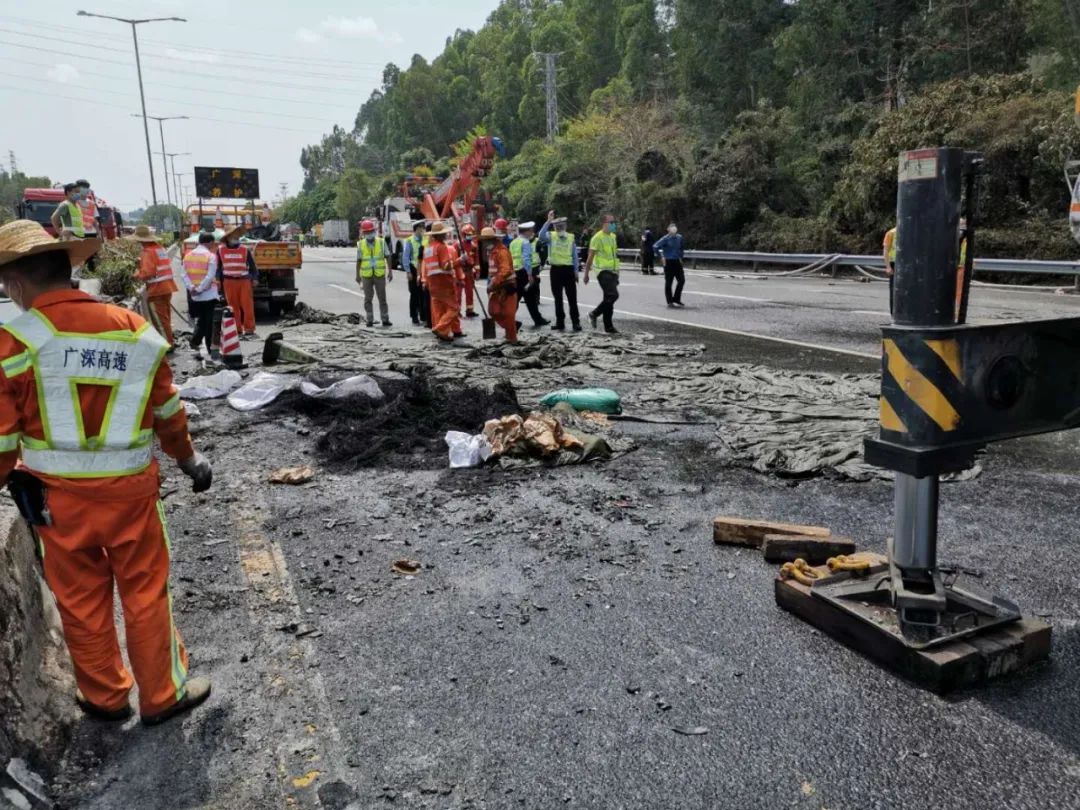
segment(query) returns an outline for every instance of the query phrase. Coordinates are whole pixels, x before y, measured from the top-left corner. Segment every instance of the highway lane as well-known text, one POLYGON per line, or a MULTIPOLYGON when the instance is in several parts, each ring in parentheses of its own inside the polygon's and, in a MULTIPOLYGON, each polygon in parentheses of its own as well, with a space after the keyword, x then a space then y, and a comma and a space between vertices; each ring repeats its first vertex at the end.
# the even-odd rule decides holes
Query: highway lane
MULTIPOLYGON (((887 284, 845 278, 773 276, 749 277, 688 270, 683 309, 667 308, 662 275, 645 276, 632 267, 623 267, 616 322, 625 332, 652 331, 662 327, 763 338, 875 357, 879 354, 880 326, 889 321, 887 284)), ((362 311, 362 295, 355 279, 352 249, 314 248, 305 250, 305 263, 298 280, 301 300, 317 308, 338 313, 362 311)), ((1080 296, 1058 295, 1045 291, 977 286, 973 288, 970 307, 971 323, 1080 316, 1080 296)), ((407 289, 402 275, 388 285, 391 316, 397 326, 408 325, 407 289)), ((586 312, 601 299, 596 281, 578 287, 584 327, 586 312)), ((542 307, 547 318, 554 318, 549 286, 545 277, 542 307)), ((466 333, 479 335, 479 323, 466 323, 466 333)))

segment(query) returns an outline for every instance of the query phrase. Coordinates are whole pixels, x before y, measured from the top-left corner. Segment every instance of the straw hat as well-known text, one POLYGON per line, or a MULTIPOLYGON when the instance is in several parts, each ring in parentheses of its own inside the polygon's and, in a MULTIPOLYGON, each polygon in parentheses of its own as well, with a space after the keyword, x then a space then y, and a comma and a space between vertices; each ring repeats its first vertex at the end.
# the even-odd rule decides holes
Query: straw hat
POLYGON ((40 224, 29 220, 16 220, 0 227, 0 266, 34 255, 56 251, 64 251, 68 254, 73 266, 80 264, 97 252, 101 245, 100 239, 88 239, 59 241, 51 236, 40 224))
POLYGON ((500 239, 501 237, 493 227, 484 227, 481 232, 478 238, 482 241, 500 239))
POLYGON ((439 221, 434 224, 429 232, 430 236, 446 235, 450 235, 451 229, 443 222, 439 221))
POLYGON ((132 238, 137 241, 142 242, 157 242, 157 237, 151 231, 150 227, 144 224, 136 225, 132 238))
POLYGON ((245 235, 246 231, 245 225, 241 224, 226 232, 220 237, 220 241, 224 242, 234 238, 238 239, 245 235))

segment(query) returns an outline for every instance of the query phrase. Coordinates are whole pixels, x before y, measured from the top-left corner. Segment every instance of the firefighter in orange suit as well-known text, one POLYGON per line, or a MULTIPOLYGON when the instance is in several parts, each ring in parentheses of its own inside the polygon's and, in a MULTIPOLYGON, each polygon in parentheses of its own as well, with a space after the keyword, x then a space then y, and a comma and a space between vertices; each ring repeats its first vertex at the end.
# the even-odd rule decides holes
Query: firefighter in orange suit
POLYGON ((171 324, 171 297, 178 289, 174 280, 171 259, 145 224, 135 227, 134 239, 142 244, 142 251, 137 272, 137 278, 144 282, 148 315, 155 329, 169 343, 169 352, 173 351, 174 339, 171 324))
POLYGON ((224 237, 224 244, 218 248, 219 266, 224 284, 224 292, 228 306, 232 309, 241 337, 255 337, 254 283, 259 278, 252 253, 246 246, 240 244, 239 237, 244 230, 242 226, 233 230, 224 237))
POLYGON ((442 342, 452 342, 456 336, 461 336, 461 330, 458 306, 456 280, 451 254, 446 243, 451 230, 442 222, 436 222, 429 233, 430 241, 423 253, 423 272, 431 300, 432 331, 442 342))
POLYGON ((21 511, 38 534, 45 578, 56 598, 79 690, 76 700, 85 713, 101 720, 122 720, 132 715, 128 692, 137 682, 142 723, 153 726, 202 703, 211 692, 208 679, 188 676, 186 651, 174 625, 169 587, 169 538, 159 497, 159 469, 153 453, 153 437, 194 482, 195 492, 208 489, 213 478, 209 463, 192 448, 183 407, 163 357, 169 345, 138 315, 70 289, 70 269, 98 246, 90 241, 57 242, 39 224, 22 219, 0 227, 0 280, 22 314, 0 327, 0 484, 7 483, 21 511), (122 660, 113 618, 113 582, 120 594, 133 679, 122 660))
POLYGON ((513 344, 518 344, 516 315, 518 300, 516 276, 510 251, 503 242, 503 235, 491 227, 484 227, 479 238, 486 257, 489 270, 488 287, 490 316, 504 329, 507 341, 513 344))

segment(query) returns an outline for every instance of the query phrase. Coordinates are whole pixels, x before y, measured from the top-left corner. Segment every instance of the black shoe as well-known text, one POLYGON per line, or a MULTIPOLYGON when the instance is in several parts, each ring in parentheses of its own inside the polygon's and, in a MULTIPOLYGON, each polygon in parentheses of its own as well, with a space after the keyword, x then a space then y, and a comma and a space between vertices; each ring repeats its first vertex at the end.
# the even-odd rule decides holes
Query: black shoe
POLYGON ((550 321, 545 319, 541 319, 540 321, 534 323, 534 328, 540 328, 544 326, 550 325, 550 321))
POLYGON ((374 322, 373 320, 369 320, 367 321, 366 322, 366 326, 370 328, 374 326, 374 322))
POLYGON ((417 319, 413 318, 415 319, 412 319, 412 324, 415 325, 421 325, 421 321, 417 319))
POLYGON ((456 332, 452 334, 454 338, 464 338, 465 334, 461 332, 456 332))
POLYGON ((676 306, 677 305, 673 302, 668 302, 667 305, 668 308, 675 308, 676 306))
POLYGON ((572 328, 574 332, 581 332, 582 330, 580 323, 575 323, 572 328))
POLYGON ((679 301, 675 301, 674 304, 677 307, 683 308, 685 305, 683 302, 679 301))
POLYGON ((557 323, 551 326, 552 331, 565 331, 565 325, 562 323, 557 323))
POLYGON ((390 327, 393 325, 391 321, 387 320, 383 320, 381 324, 385 327, 390 327))
POLYGON ((591 325, 593 329, 598 329, 598 314, 590 313, 588 317, 590 321, 591 325))
POLYGON ((200 705, 211 695, 211 684, 208 679, 201 677, 196 677, 188 680, 184 697, 167 709, 155 715, 143 715, 141 721, 144 726, 151 726, 158 725, 176 716, 191 710, 200 705))
POLYGON ((517 329, 521 329, 523 325, 521 321, 516 321, 516 325, 517 329))
POLYGON ((478 317, 477 313, 475 311, 471 310, 467 310, 465 316, 467 318, 474 318, 478 317))
POLYGON ((609 334, 618 334, 619 332, 615 327, 611 326, 612 327, 605 327, 605 332, 609 334))
POLYGON ((94 719, 106 722, 118 722, 125 721, 133 716, 134 712, 130 704, 126 704, 121 708, 113 710, 104 709, 93 704, 86 700, 80 691, 77 691, 75 700, 80 709, 88 716, 94 719))

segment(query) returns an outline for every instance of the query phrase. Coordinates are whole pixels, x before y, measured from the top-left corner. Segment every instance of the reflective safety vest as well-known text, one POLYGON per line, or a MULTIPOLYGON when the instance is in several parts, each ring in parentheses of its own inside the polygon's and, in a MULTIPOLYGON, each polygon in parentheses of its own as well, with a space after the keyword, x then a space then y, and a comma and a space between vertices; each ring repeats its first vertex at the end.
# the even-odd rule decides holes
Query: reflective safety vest
POLYGON ((386 275, 385 242, 377 238, 370 243, 364 238, 359 241, 357 248, 357 268, 358 278, 381 278, 386 275))
MULTIPOLYGON (((169 344, 145 323, 135 332, 125 330, 102 333, 59 333, 40 311, 32 308, 1 327, 25 346, 37 384, 39 411, 45 437, 44 442, 24 435, 20 438, 22 463, 33 472, 65 478, 96 478, 135 475, 151 464, 153 431, 142 427, 155 376, 169 344), (82 384, 112 387, 114 393, 97 436, 86 436, 77 387, 82 384)), ((179 400, 169 408, 179 409, 179 400)))
POLYGON ((453 275, 453 270, 443 269, 440 265, 436 252, 437 242, 433 240, 424 248, 423 259, 423 273, 428 278, 439 275, 453 275))
POLYGON ((551 266, 572 267, 574 262, 575 240, 574 235, 568 232, 561 234, 557 232, 550 235, 550 243, 548 259, 551 266))
POLYGON ((248 278, 248 270, 247 263, 248 251, 246 247, 241 245, 235 248, 224 246, 219 249, 218 253, 224 277, 229 278, 248 278))
POLYGON ((960 239, 960 244, 959 267, 963 268, 966 266, 967 252, 967 240, 966 236, 960 239))
POLYGON ((895 264, 897 255, 897 228, 891 228, 886 235, 886 241, 888 245, 888 262, 895 264))
POLYGON ((82 210, 78 203, 69 201, 65 201, 70 219, 70 227, 74 235, 81 238, 85 236, 85 231, 82 210))
POLYGON ((155 276, 147 283, 152 284, 169 281, 173 281, 173 273, 171 261, 166 250, 160 246, 155 248, 155 257, 156 263, 155 276))
POLYGON ((510 242, 509 247, 514 269, 515 271, 524 268, 523 250, 523 246, 526 240, 519 236, 514 239, 510 242))
POLYGON ((619 262, 617 252, 617 242, 614 234, 603 232, 599 232, 592 237, 589 248, 596 251, 593 263, 597 271, 612 271, 617 273, 619 269, 619 262))
POLYGON ((98 230, 96 202, 91 199, 80 199, 77 204, 81 211, 80 215, 84 234, 96 234, 98 230))
MULTIPOLYGON (((211 256, 210 252, 204 252, 193 249, 184 257, 183 266, 194 287, 199 287, 207 275, 211 256)), ((217 284, 216 279, 211 286, 216 288, 217 284)))
POLYGON ((420 268, 423 260, 423 253, 428 241, 426 236, 418 240, 414 237, 410 237, 408 241, 412 243, 411 256, 411 262, 414 267, 406 268, 407 271, 420 268))

